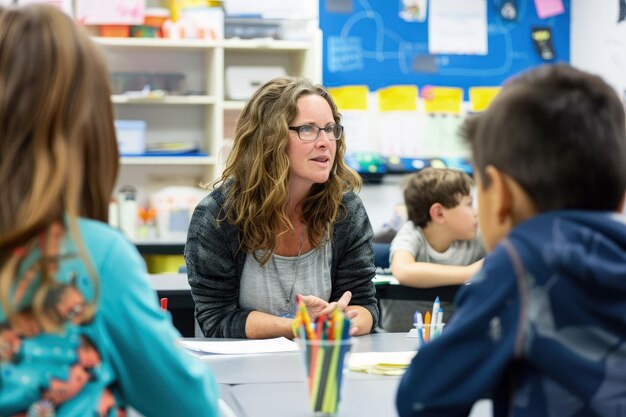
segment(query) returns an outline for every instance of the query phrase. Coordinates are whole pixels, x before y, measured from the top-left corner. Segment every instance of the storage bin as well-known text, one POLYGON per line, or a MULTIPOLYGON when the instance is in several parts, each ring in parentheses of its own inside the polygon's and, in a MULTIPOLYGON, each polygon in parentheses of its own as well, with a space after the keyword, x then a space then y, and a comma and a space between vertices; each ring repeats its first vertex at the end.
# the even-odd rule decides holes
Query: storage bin
POLYGON ((277 66, 228 66, 225 71, 226 95, 228 99, 235 100, 246 100, 260 87, 268 81, 276 77, 287 75, 286 74, 285 68, 277 66))
POLYGON ((170 273, 178 273, 181 267, 185 267, 185 260, 183 255, 144 255, 144 257, 149 274, 170 273))
POLYGON ((147 125, 144 120, 115 120, 115 126, 120 155, 139 155, 145 153, 145 136, 147 125))

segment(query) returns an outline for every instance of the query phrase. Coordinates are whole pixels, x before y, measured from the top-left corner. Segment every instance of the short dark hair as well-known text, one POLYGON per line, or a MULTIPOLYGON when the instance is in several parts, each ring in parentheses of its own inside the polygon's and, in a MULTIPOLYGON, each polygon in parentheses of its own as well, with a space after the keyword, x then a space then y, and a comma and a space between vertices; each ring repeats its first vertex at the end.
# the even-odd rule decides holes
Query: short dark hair
POLYGON ((485 185, 490 184, 485 172, 486 165, 492 165, 518 182, 531 198, 539 212, 562 209, 616 210, 626 190, 626 141, 624 107, 615 90, 599 77, 582 71, 566 64, 542 65, 526 72, 508 82, 485 112, 468 118, 462 128, 462 134, 470 145, 476 173, 485 185))
POLYGON ((461 171, 451 169, 435 168, 428 167, 412 174, 407 178, 404 189, 404 198, 407 209, 408 219, 412 221, 416 226, 425 227, 432 220, 429 212, 432 204, 439 203, 446 208, 453 208, 458 206, 462 197, 470 195, 472 184, 472 180, 468 175, 461 171))

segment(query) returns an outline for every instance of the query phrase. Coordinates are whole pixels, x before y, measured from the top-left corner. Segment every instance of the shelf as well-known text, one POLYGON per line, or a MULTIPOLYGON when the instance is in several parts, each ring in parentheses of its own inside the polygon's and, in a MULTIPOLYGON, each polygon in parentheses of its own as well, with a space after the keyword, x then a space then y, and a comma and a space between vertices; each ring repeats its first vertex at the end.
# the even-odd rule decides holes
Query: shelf
MULTIPOLYGON (((209 183, 219 177, 222 159, 227 157, 228 148, 224 139, 236 117, 235 113, 241 112, 248 100, 227 100, 228 95, 225 89, 225 68, 229 66, 255 67, 262 66, 284 67, 286 74, 299 75, 315 80, 322 79, 318 58, 322 39, 321 34, 309 40, 296 41, 265 38, 261 39, 234 39, 212 40, 148 38, 114 38, 96 37, 92 38, 102 51, 111 73, 166 74, 183 74, 184 82, 179 91, 192 92, 193 95, 165 95, 161 97, 145 97, 139 92, 128 94, 115 94, 111 96, 116 118, 122 120, 145 120, 147 144, 166 143, 174 138, 179 141, 196 144, 203 154, 171 154, 125 155, 120 158, 123 169, 117 184, 133 184, 140 193, 149 191, 157 182, 159 186, 172 184, 195 186, 200 181, 209 183), (228 124, 225 130, 225 117, 228 124)), ((128 87, 122 85, 114 91, 140 90, 144 85, 128 87)))
POLYGON ((216 165, 216 158, 211 156, 121 156, 121 163, 124 165, 142 165, 146 166, 153 165, 216 165))
POLYGON ((247 101, 241 100, 225 100, 223 103, 223 108, 226 110, 241 110, 244 108, 247 101))
POLYGON ((159 48, 174 48, 178 49, 182 48, 195 49, 201 49, 214 48, 219 45, 218 41, 212 40, 182 39, 177 40, 175 39, 151 38, 122 38, 94 37, 93 40, 98 44, 109 47, 136 47, 159 48))
POLYGON ((264 38, 260 39, 227 39, 220 41, 220 45, 225 49, 237 49, 250 50, 261 49, 265 50, 302 51, 308 51, 312 46, 310 41, 297 41, 279 40, 264 38))
POLYGON ((208 105, 215 104, 216 100, 213 96, 203 95, 198 95, 180 96, 172 95, 161 97, 135 97, 123 95, 112 95, 111 99, 113 103, 118 104, 165 105, 208 105))
POLYGON ((178 48, 203 49, 221 47, 225 49, 242 49, 249 50, 260 49, 283 50, 305 51, 311 49, 311 42, 307 41, 297 41, 279 40, 266 38, 256 39, 234 39, 212 40, 184 39, 144 38, 119 38, 93 37, 94 41, 101 45, 109 47, 136 47, 159 48, 178 48))

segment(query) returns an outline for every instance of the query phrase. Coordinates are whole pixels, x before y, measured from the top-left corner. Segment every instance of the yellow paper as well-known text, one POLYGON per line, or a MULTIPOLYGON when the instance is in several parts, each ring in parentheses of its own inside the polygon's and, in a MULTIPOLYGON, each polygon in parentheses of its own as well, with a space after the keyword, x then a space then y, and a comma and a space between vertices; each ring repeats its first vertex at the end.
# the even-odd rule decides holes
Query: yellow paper
POLYGON ((440 113, 461 114, 461 106, 463 95, 463 91, 461 88, 445 87, 430 87, 423 91, 426 112, 431 113, 440 113))
POLYGON ((379 89, 378 92, 379 109, 381 112, 390 111, 415 111, 417 107, 417 100, 418 90, 416 86, 407 85, 405 86, 393 86, 379 89))
POLYGON ((500 87, 471 87, 469 90, 469 95, 471 106, 471 112, 480 112, 485 110, 501 89, 500 87))
POLYGON ((407 352, 370 352, 352 353, 349 358, 348 369, 354 372, 373 373, 383 375, 400 375, 409 366, 412 359, 415 355, 417 351, 409 351, 407 352))
POLYGON ((354 86, 349 86, 330 88, 328 90, 333 98, 334 101, 340 111, 347 110, 367 110, 368 106, 368 102, 367 102, 369 90, 367 86, 362 86, 356 85, 354 86))

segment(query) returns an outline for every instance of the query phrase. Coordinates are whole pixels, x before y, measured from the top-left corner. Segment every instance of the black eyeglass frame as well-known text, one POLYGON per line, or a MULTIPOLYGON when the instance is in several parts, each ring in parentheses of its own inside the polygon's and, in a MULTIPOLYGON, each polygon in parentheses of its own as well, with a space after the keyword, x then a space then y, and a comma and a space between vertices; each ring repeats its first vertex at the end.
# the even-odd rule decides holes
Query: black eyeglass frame
POLYGON ((339 141, 343 135, 343 131, 344 127, 342 125, 338 124, 329 125, 324 127, 319 127, 314 125, 306 124, 305 125, 295 126, 288 126, 288 130, 296 131, 299 139, 304 142, 315 142, 319 137, 321 131, 324 130, 329 140, 334 141, 339 141), (315 139, 302 139, 300 135, 300 129, 304 127, 314 128, 317 129, 317 133, 315 139), (339 128, 339 135, 335 136, 333 133, 334 138, 331 138, 329 135, 335 128, 339 128))

